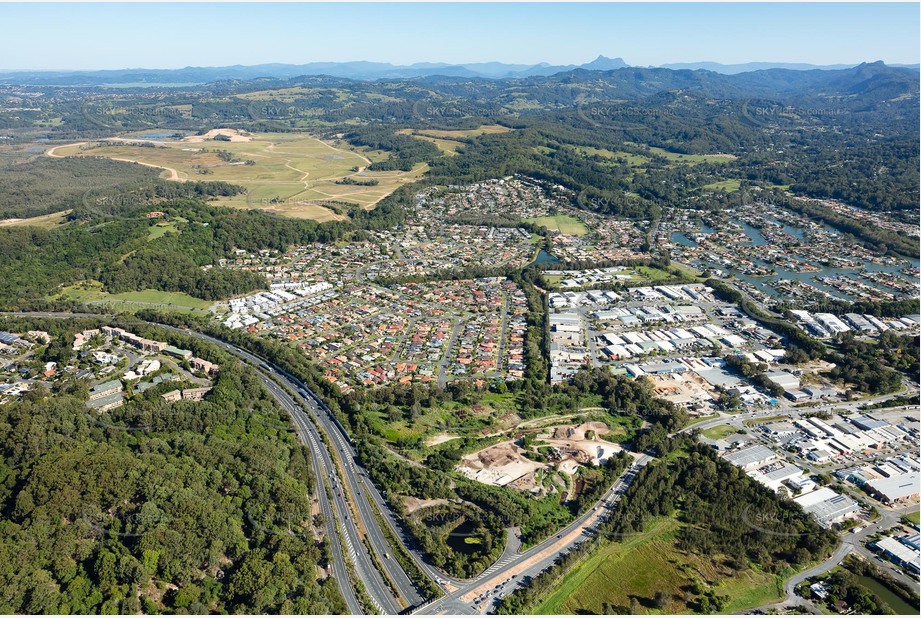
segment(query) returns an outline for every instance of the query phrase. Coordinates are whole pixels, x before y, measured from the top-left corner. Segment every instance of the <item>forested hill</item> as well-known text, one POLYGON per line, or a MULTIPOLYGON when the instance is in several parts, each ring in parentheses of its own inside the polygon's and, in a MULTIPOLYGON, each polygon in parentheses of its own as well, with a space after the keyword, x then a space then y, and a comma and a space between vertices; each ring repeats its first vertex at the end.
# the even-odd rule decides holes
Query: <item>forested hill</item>
POLYGON ((507 100, 525 91, 530 99, 546 104, 561 100, 553 93, 560 93, 563 88, 571 88, 574 94, 593 94, 604 100, 623 98, 636 99, 667 91, 692 91, 716 98, 733 99, 764 97, 787 101, 825 98, 847 106, 856 103, 866 106, 866 98, 848 101, 845 97, 874 95, 882 98, 893 98, 900 95, 918 95, 918 69, 890 67, 880 62, 863 64, 849 69, 800 71, 785 69, 770 69, 727 75, 705 70, 682 70, 630 67, 607 71, 590 71, 579 69, 546 77, 533 77, 492 81, 435 76, 413 80, 416 85, 430 87, 439 93, 495 101, 507 100))
MULTIPOLYGON (((156 389, 132 396, 125 406, 100 416, 86 413, 87 384, 75 379, 57 382, 50 393, 45 387, 31 389, 21 400, 0 407, 0 614, 116 614, 163 613, 334 614, 346 611, 335 581, 324 578, 318 568, 329 563, 329 546, 316 541, 310 495, 317 492, 308 452, 285 428, 289 420, 250 370, 212 346, 140 326, 135 332, 189 348, 222 366, 212 392, 202 401, 165 402, 156 389)), ((72 342, 75 331, 98 326, 97 322, 49 320, 12 321, 3 317, 0 330, 44 329, 57 341, 72 342)))

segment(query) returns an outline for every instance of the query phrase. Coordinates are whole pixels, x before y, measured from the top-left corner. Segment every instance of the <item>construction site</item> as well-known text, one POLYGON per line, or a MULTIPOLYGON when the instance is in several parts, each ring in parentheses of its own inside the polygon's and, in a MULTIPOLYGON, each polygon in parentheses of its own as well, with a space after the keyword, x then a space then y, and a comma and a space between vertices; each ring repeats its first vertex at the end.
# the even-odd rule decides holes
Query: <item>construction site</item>
POLYGON ((604 422, 595 421, 572 425, 558 425, 534 430, 520 434, 517 439, 502 442, 463 457, 456 469, 470 479, 487 484, 506 487, 540 496, 556 493, 566 493, 568 498, 574 487, 573 479, 581 466, 591 464, 596 466, 603 465, 609 458, 622 450, 619 445, 600 438, 610 430, 604 422))

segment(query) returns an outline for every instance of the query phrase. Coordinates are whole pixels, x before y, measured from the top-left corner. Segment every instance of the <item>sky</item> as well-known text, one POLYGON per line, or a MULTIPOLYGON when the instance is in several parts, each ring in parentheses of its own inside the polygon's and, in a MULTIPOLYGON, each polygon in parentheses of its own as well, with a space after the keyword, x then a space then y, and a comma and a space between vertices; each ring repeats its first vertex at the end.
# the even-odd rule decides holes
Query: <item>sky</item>
POLYGON ((919 62, 919 3, 581 3, 510 3, 496 4, 384 3, 277 3, 72 3, 0 3, 0 69, 61 70, 214 66, 363 60, 401 64, 420 62, 462 63, 492 61, 526 64, 583 64, 600 55, 620 57, 635 67, 680 62, 713 61, 729 64, 757 61, 823 64, 854 64, 865 61, 914 64, 919 62))

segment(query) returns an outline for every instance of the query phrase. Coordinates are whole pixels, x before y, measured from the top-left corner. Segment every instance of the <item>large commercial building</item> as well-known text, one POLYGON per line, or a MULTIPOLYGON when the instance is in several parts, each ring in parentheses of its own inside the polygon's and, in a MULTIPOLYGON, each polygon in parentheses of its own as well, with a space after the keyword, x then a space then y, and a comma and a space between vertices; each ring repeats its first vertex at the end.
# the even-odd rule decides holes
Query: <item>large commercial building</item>
POLYGON ((770 449, 761 445, 748 446, 737 451, 727 453, 722 457, 728 462, 747 470, 751 470, 759 467, 777 457, 775 453, 770 449))
POLYGON ((884 478, 870 480, 865 483, 864 488, 875 497, 886 504, 893 504, 919 498, 919 472, 913 472, 884 478))
POLYGON ((801 505, 805 512, 814 515, 820 525, 826 528, 833 524, 841 521, 859 510, 859 504, 849 497, 839 494, 826 486, 815 491, 797 497, 793 500, 801 505))
POLYGON ((893 562, 898 565, 906 568, 917 574, 921 571, 921 557, 918 550, 913 548, 907 544, 898 541, 892 537, 888 536, 881 539, 874 544, 883 554, 893 562))

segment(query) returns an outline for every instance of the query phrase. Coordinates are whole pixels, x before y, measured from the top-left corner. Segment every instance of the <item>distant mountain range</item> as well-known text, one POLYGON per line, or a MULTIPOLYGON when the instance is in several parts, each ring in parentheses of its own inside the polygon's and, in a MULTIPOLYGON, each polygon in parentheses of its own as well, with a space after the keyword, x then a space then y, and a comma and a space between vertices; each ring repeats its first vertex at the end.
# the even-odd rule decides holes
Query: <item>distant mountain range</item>
MULTIPOLYGON (((497 62, 462 64, 432 63, 418 63, 406 65, 361 61, 347 62, 317 62, 299 65, 285 64, 238 65, 222 67, 188 67, 180 69, 131 69, 88 71, 0 71, 0 84, 80 86, 97 86, 127 84, 136 85, 186 85, 208 83, 225 80, 246 80, 260 78, 289 79, 293 77, 323 75, 356 80, 407 79, 437 76, 461 78, 502 79, 550 76, 579 69, 590 71, 608 71, 631 67, 621 58, 609 58, 599 55, 594 61, 580 65, 552 65, 545 63, 533 65, 509 64, 497 62)), ((798 71, 847 69, 858 65, 815 65, 799 63, 781 63, 759 62, 726 65, 712 62, 666 64, 659 68, 678 70, 705 70, 727 75, 778 68, 798 71)), ((917 69, 919 65, 894 65, 895 66, 917 69)))

